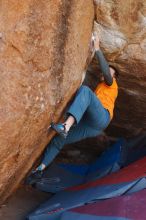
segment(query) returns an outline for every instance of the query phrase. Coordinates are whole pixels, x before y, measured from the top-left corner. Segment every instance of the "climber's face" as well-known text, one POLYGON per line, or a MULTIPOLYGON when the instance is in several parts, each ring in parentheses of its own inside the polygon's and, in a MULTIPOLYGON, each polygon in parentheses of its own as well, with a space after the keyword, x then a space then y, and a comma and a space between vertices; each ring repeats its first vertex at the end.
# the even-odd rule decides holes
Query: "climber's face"
MULTIPOLYGON (((111 76, 113 79, 115 76, 115 70, 111 67, 109 67, 111 76)), ((104 81, 104 78, 102 74, 100 77, 100 80, 101 82, 104 81)))
MULTIPOLYGON (((112 78, 116 78, 115 71, 116 70, 111 67, 109 67, 111 76, 112 78)), ((99 79, 100 77, 100 82, 103 82, 104 80, 104 78, 103 74, 101 75, 100 75, 99 79)))
POLYGON ((104 77, 102 75, 100 78, 100 82, 103 82, 104 81, 104 77))
POLYGON ((115 76, 115 71, 111 66, 110 69, 110 73, 113 79, 115 76))

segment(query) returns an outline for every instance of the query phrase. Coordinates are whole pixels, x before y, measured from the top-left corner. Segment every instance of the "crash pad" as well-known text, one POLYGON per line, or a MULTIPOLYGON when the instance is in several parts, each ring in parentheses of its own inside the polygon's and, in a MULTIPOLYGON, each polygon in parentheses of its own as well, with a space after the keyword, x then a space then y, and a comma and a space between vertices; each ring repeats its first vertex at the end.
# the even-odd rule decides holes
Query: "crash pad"
POLYGON ((66 163, 67 164, 60 164, 54 163, 49 167, 44 172, 41 178, 35 180, 35 187, 40 190, 53 193, 63 190, 69 187, 77 185, 88 182, 89 181, 97 179, 107 175, 120 169, 120 168, 124 163, 127 156, 127 150, 125 147, 125 139, 121 138, 104 152, 93 162, 89 164, 86 164, 78 165, 66 163))
POLYGON ((93 180, 98 179, 109 174, 118 170, 122 167, 126 166, 135 161, 141 158, 146 155, 146 135, 142 134, 128 139, 121 138, 117 141, 104 152, 94 162, 90 164, 83 164, 79 165, 67 163, 61 164, 54 163, 44 171, 43 175, 39 179, 35 179, 35 187, 40 190, 53 193, 63 190, 69 187, 84 183, 93 180))
POLYGON ((146 211, 145 207, 146 201, 146 190, 141 190, 141 191, 128 195, 110 199, 102 201, 99 201, 95 203, 86 205, 73 209, 64 212, 61 216, 60 220, 111 220, 144 220, 146 216, 146 211))
POLYGON ((78 186, 72 187, 65 190, 57 193, 50 199, 42 205, 34 212, 28 216, 28 220, 58 220, 61 216, 64 211, 90 203, 98 200, 107 199, 119 196, 125 194, 130 194, 141 190, 146 188, 146 157, 143 158, 116 172, 96 180, 93 180, 89 182, 82 184, 78 186))

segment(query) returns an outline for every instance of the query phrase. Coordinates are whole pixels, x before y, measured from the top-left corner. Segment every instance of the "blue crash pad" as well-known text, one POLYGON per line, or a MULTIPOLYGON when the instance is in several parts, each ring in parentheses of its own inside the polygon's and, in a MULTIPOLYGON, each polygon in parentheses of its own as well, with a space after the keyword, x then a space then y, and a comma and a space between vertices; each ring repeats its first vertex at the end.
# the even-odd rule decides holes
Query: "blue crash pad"
POLYGON ((125 139, 119 139, 117 142, 110 147, 99 157, 92 163, 88 165, 82 164, 84 165, 64 164, 57 164, 53 163, 48 169, 46 169, 41 179, 37 180, 36 179, 35 187, 40 190, 48 192, 56 193, 57 192, 65 189, 69 187, 88 182, 89 181, 97 179, 116 171, 120 169, 120 168, 123 164, 127 155, 127 148, 125 148, 125 139))
POLYGON ((84 165, 66 164, 52 164, 44 173, 41 179, 36 181, 36 188, 43 191, 55 193, 71 186, 73 186, 87 182, 90 180, 98 179, 109 174, 118 170, 122 167, 126 166, 135 161, 141 158, 146 155, 146 135, 143 134, 126 140, 122 138, 120 139, 114 144, 110 147, 99 157, 92 163, 88 165, 82 164, 84 165))
POLYGON ((99 179, 93 180, 89 182, 82 184, 78 186, 72 187, 66 190, 59 192, 46 202, 42 205, 34 212, 28 216, 28 220, 56 220, 60 219, 64 211, 90 203, 92 203, 98 200, 108 199, 125 194, 130 194, 141 190, 146 188, 146 156, 144 158, 133 163, 127 167, 123 168, 116 172, 108 175, 99 179))

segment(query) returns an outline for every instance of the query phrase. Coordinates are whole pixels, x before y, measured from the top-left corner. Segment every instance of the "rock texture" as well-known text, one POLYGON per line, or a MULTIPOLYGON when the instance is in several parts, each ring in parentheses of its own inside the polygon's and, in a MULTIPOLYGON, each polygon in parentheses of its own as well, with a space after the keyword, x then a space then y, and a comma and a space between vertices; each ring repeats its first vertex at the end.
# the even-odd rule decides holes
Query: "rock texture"
MULTIPOLYGON (((73 0, 69 1, 63 0, 27 0, 23 1, 13 0, 1 0, 0 5, 0 115, 0 203, 6 199, 17 186, 42 152, 45 146, 53 136, 52 132, 48 132, 47 128, 51 120, 57 121, 62 114, 66 105, 81 83, 82 75, 87 65, 87 58, 89 55, 89 45, 93 24, 93 20, 95 17, 94 29, 99 35, 101 42, 101 46, 109 62, 117 67, 120 71, 119 86, 119 92, 114 119, 108 131, 109 135, 128 135, 137 134, 146 130, 146 118, 145 114, 146 104, 146 17, 146 4, 145 0, 107 0, 94 0, 94 6, 92 0, 73 0)), ((86 81, 92 88, 95 87, 98 80, 97 73, 97 64, 95 58, 89 67, 86 81)))
MULTIPOLYGON (((137 0, 139 1, 131 0, 130 1, 124 0, 95 0, 95 4, 96 20, 94 28, 97 33, 99 34, 101 42, 101 46, 106 56, 111 64, 115 65, 120 72, 119 85, 120 87, 119 92, 119 96, 117 101, 117 105, 114 119, 111 126, 109 128, 109 133, 112 135, 116 135, 120 136, 125 135, 130 136, 146 130, 146 116, 145 112, 146 106, 146 0, 137 0)), ((95 59, 90 67, 89 72, 95 72, 95 59)), ((95 74, 92 81, 92 84, 95 79, 95 74)))
POLYGON ((86 0, 86 5, 84 0, 74 0, 70 1, 62 0, 27 0, 23 1, 13 0, 1 0, 0 5, 0 99, 0 202, 4 201, 17 186, 41 153, 52 136, 51 132, 48 134, 47 128, 51 120, 57 121, 65 106, 80 84, 88 53, 89 45, 93 23, 94 13, 94 8, 92 0, 86 0))

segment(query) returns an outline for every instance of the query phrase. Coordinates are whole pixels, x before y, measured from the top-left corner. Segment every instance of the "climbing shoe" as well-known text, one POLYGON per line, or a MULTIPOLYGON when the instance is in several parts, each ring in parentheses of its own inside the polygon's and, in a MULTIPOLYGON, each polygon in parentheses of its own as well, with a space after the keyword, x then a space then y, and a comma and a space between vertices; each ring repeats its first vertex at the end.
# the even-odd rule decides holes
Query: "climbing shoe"
POLYGON ((64 138, 66 138, 68 134, 68 132, 66 130, 65 125, 60 123, 61 124, 54 124, 52 121, 51 126, 52 130, 53 129, 60 135, 64 138))
POLYGON ((43 173, 43 171, 35 170, 31 172, 31 173, 26 180, 26 182, 25 183, 29 185, 34 185, 37 181, 41 180, 43 173))

